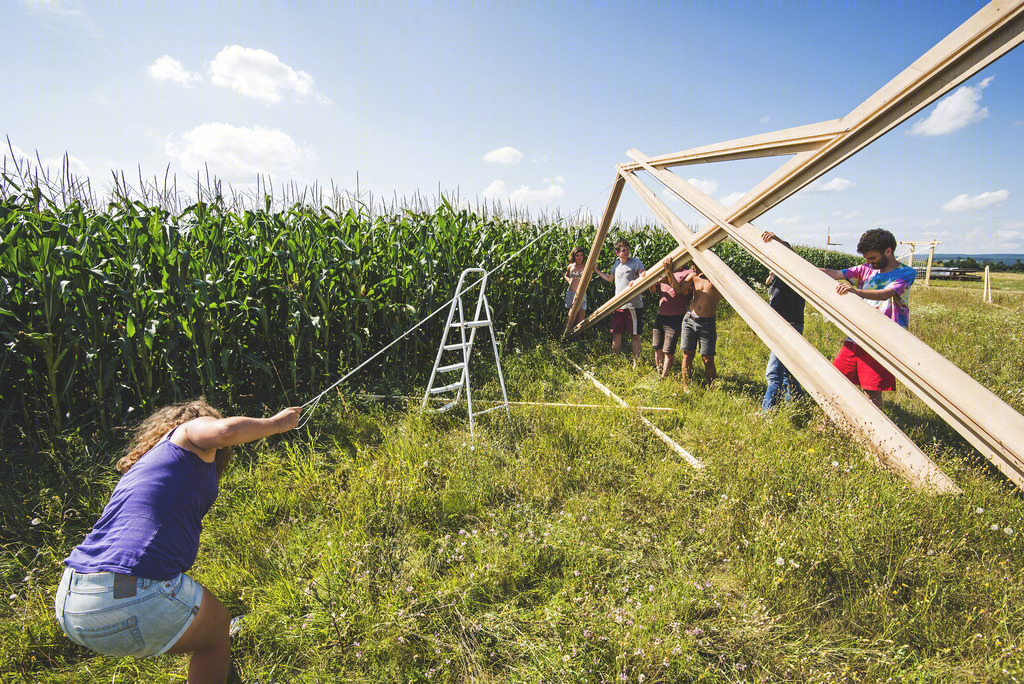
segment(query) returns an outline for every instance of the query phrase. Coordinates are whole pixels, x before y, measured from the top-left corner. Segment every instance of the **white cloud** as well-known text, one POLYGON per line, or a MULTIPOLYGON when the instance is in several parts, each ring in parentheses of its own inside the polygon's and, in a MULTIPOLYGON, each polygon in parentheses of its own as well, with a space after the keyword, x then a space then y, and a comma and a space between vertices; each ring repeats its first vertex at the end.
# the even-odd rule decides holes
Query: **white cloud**
POLYGON ((522 160, 523 154, 518 150, 510 146, 505 146, 489 152, 482 157, 483 161, 490 163, 495 163, 505 165, 513 165, 517 164, 522 160))
POLYGON ((202 76, 198 73, 194 72, 188 72, 180 62, 168 55, 163 55, 147 68, 148 72, 153 79, 160 81, 168 80, 187 86, 194 81, 198 81, 202 80, 202 76))
POLYGON ((733 192, 721 198, 720 202, 724 207, 729 208, 735 204, 747 194, 744 192, 733 192))
POLYGON ((988 117, 988 109, 978 106, 982 96, 981 91, 989 85, 994 77, 985 78, 978 86, 962 86, 938 103, 926 118, 915 123, 909 131, 909 135, 938 136, 948 134, 984 119, 988 117))
POLYGON ((860 215, 860 211, 851 211, 843 216, 843 219, 847 220, 851 220, 856 218, 860 215))
POLYGON ((1003 203, 1009 196, 1009 192, 1004 189, 991 192, 986 192, 973 196, 962 194, 952 199, 943 205, 942 210, 946 212, 981 211, 1003 203))
POLYGON ((926 221, 922 224, 922 228, 926 229, 935 227, 942 224, 942 218, 938 218, 936 219, 931 219, 926 221))
POLYGON ((544 204, 564 196, 565 192, 561 186, 554 184, 549 185, 546 189, 531 190, 528 186, 523 185, 516 189, 510 191, 506 183, 502 180, 494 180, 482 193, 484 198, 490 200, 507 200, 513 203, 522 204, 544 204))
POLYGON ((211 82, 218 86, 227 87, 245 96, 271 103, 278 103, 289 93, 299 98, 313 97, 323 104, 330 104, 330 100, 313 89, 314 78, 304 71, 297 71, 281 62, 277 56, 265 50, 232 45, 221 50, 210 64, 211 82))
POLYGON ((663 199, 669 202, 677 204, 684 204, 683 200, 680 198, 673 192, 667 188, 663 188, 660 194, 663 199))
POLYGON ((793 217, 780 218, 773 220, 773 225, 780 225, 793 224, 799 222, 802 216, 798 215, 793 217))
POLYGON ((1016 240, 1024 238, 1024 232, 1020 231, 997 231, 997 237, 1002 240, 1016 240))
POLYGON ((854 186, 854 182, 840 177, 836 177, 826 182, 820 182, 808 188, 806 192, 842 192, 854 186))
POLYGON ((168 155, 178 161, 186 173, 195 173, 208 164, 211 172, 227 180, 251 180, 256 174, 287 175, 297 175, 301 165, 314 157, 311 149, 302 147, 282 131, 259 126, 249 128, 214 122, 200 125, 182 135, 180 142, 167 142, 165 148, 168 155))
POLYGON ((686 181, 694 186, 699 190, 707 195, 711 195, 718 191, 719 184, 716 180, 707 180, 695 178, 690 178, 686 181))
POLYGON ((761 123, 768 123, 770 120, 770 116, 766 114, 760 120, 761 123))

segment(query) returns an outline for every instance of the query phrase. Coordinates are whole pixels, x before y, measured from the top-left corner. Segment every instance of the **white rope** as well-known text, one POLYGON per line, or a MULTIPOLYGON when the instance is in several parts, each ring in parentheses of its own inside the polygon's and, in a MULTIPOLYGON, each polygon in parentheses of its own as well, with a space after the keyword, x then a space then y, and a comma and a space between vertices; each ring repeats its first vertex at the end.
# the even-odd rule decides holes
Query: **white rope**
MULTIPOLYGON (((678 410, 668 407, 650 407, 646 406, 624 407, 603 405, 559 403, 553 402, 537 402, 507 401, 474 399, 474 403, 490 403, 529 406, 564 408, 586 408, 622 410, 622 409, 663 412, 675 412, 678 410)), ((421 401, 420 397, 410 397, 398 395, 358 394, 359 398, 377 401, 400 399, 406 401, 421 401)), ((436 402, 448 401, 443 398, 431 398, 436 402)))
MULTIPOLYGON (((324 396, 347 379, 425 323, 439 313, 452 305, 454 300, 480 283, 484 277, 488 277, 505 266, 525 250, 566 221, 562 219, 540 234, 479 279, 461 290, 439 307, 412 327, 353 369, 312 399, 301 406, 304 416, 296 428, 302 428, 307 424, 313 412, 318 406, 324 396)), ((582 209, 582 204, 572 216, 578 215, 582 209)))

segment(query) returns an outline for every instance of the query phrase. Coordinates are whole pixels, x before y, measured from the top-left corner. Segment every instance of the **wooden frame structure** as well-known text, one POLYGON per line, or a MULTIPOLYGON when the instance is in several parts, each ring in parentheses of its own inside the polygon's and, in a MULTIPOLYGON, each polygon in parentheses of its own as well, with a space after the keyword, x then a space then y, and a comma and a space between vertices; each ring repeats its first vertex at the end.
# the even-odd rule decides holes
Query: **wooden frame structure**
POLYGON ((930 241, 900 241, 899 244, 909 246, 909 261, 906 265, 914 267, 914 258, 917 245, 921 244, 929 246, 929 253, 926 268, 924 286, 930 286, 930 280, 935 251, 935 247, 942 242, 930 239, 930 241))
MULTIPOLYGON (((791 250, 775 242, 764 243, 752 221, 921 110, 1024 41, 1024 0, 993 0, 844 118, 719 143, 651 158, 633 149, 627 153, 632 162, 617 165, 615 181, 581 278, 585 286, 590 282, 625 184, 630 185, 680 244, 669 254, 675 266, 691 260, 700 267, 753 330, 765 341, 829 416, 912 482, 946 493, 960 490, 912 441, 719 258, 710 248, 730 237, 828 316, 1016 484, 1024 489, 1024 417, 917 338, 857 298, 837 295, 834 281, 791 250), (790 154, 791 158, 728 209, 671 171, 670 167, 701 163, 790 154), (637 175, 644 171, 711 221, 694 234, 637 175)), ((661 277, 661 269, 652 269, 629 290, 607 301, 567 334, 583 331, 605 317, 638 292, 646 290, 661 277)), ((573 321, 583 298, 577 298, 567 316, 573 321)))

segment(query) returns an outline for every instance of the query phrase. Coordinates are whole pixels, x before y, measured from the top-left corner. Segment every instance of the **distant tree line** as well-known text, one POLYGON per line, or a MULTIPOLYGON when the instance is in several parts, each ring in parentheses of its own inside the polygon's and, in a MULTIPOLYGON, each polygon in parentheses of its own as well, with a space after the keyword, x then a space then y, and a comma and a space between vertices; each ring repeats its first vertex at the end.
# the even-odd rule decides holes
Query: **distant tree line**
POLYGON ((945 267, 977 269, 982 270, 987 266, 993 271, 1008 272, 1024 272, 1024 260, 1019 258, 1013 263, 1008 263, 1001 261, 994 261, 990 259, 980 262, 973 257, 968 256, 963 258, 957 258, 936 262, 938 264, 945 267))

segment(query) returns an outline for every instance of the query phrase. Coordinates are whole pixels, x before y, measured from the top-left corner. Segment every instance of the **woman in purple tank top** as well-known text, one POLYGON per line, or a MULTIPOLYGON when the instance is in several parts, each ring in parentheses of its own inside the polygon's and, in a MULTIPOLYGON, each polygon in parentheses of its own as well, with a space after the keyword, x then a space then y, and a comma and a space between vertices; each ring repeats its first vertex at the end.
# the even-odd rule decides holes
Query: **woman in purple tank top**
POLYGON ((62 629, 72 641, 106 655, 144 657, 166 653, 191 655, 188 683, 226 682, 230 666, 229 613, 207 589, 185 574, 195 561, 203 519, 218 494, 218 479, 231 459, 231 447, 292 429, 297 425, 301 409, 293 406, 270 418, 224 417, 201 399, 160 409, 141 424, 127 455, 116 464, 123 474, 101 516, 83 542, 70 553, 55 599, 55 614, 62 629))

